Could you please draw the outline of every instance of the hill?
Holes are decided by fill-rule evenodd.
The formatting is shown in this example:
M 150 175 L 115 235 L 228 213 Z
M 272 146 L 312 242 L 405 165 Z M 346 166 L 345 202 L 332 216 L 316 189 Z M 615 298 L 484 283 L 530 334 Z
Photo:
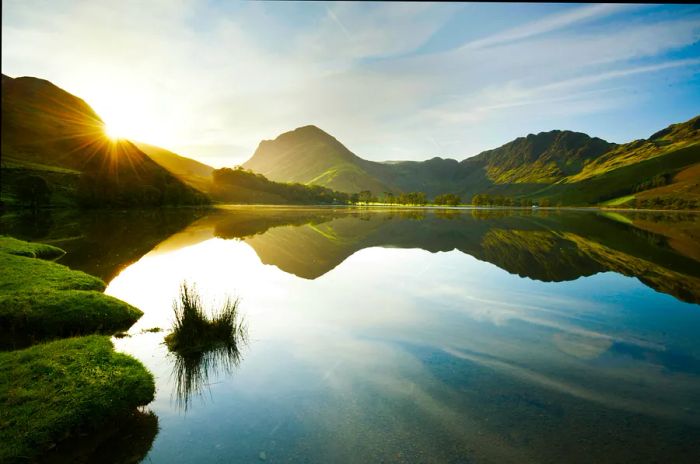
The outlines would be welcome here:
M 587 163 L 581 171 L 539 191 L 533 196 L 539 198 L 548 197 L 553 203 L 572 204 L 594 204 L 603 203 L 614 206 L 632 206 L 662 208 L 697 208 L 700 204 L 700 135 L 700 115 L 682 123 L 674 124 L 644 139 L 616 146 L 601 156 Z
M 375 194 L 423 191 L 431 198 L 442 193 L 457 193 L 465 201 L 480 193 L 568 205 L 589 205 L 612 201 L 618 204 L 648 200 L 652 193 L 646 190 L 663 186 L 656 204 L 666 204 L 678 207 L 694 207 L 692 202 L 698 195 L 697 170 L 693 167 L 699 162 L 700 116 L 683 123 L 675 124 L 654 134 L 648 139 L 619 145 L 579 132 L 556 130 L 520 137 L 499 147 L 460 161 L 436 157 L 426 161 L 372 162 L 357 156 L 333 137 L 315 126 L 305 126 L 261 143 L 245 167 L 265 175 L 273 180 L 326 186 L 347 193 L 369 190 Z
M 348 200 L 348 195 L 317 185 L 306 185 L 298 183 L 284 183 L 271 181 L 261 174 L 257 174 L 241 167 L 233 169 L 225 168 L 215 170 L 212 175 L 213 180 L 210 189 L 213 198 L 226 203 L 259 204 L 345 204 Z
M 262 174 L 273 181 L 294 182 L 319 185 L 348 193 L 352 193 L 367 190 L 378 192 L 392 190 L 389 186 L 376 177 L 372 171 L 380 168 L 382 164 L 364 160 L 353 153 L 332 136 L 315 126 L 309 125 L 282 134 L 273 140 L 265 140 L 260 143 L 250 160 L 243 164 L 243 167 Z
M 39 204 L 101 206 L 152 206 L 182 204 L 198 204 L 208 201 L 203 195 L 185 184 L 160 166 L 133 144 L 125 140 L 111 140 L 105 135 L 103 122 L 90 106 L 81 99 L 61 89 L 48 81 L 31 77 L 12 78 L 2 75 L 2 200 L 7 204 L 20 204 L 28 202 L 35 206 Z
M 171 173 L 193 187 L 208 193 L 211 187 L 213 167 L 153 145 L 139 142 L 134 142 L 135 145 L 157 163 L 166 169 Z

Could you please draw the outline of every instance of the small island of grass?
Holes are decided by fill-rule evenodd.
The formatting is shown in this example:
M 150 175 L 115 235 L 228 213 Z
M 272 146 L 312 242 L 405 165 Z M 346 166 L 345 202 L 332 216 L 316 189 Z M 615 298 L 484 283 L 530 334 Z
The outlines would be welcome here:
M 241 347 L 247 342 L 247 327 L 238 311 L 239 299 L 227 299 L 217 313 L 207 315 L 196 288 L 183 283 L 180 289 L 179 299 L 174 302 L 175 321 L 171 333 L 165 337 L 165 342 L 174 357 L 174 372 L 177 402 L 180 409 L 187 411 L 193 396 L 198 395 L 209 385 L 209 372 L 231 372 L 241 361 Z
M 234 347 L 246 339 L 246 327 L 238 312 L 239 299 L 226 299 L 219 312 L 208 316 L 205 311 L 201 298 L 195 287 L 191 287 L 184 283 L 180 287 L 179 301 L 175 301 L 173 307 L 175 318 L 172 332 L 164 338 L 170 351 L 185 355 L 204 352 L 221 347 L 232 346 Z

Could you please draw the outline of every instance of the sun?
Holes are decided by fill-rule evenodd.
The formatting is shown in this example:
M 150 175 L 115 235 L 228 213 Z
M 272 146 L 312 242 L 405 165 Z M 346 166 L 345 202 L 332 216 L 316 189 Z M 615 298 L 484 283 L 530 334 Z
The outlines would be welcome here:
M 106 136 L 113 141 L 117 141 L 124 138 L 124 133 L 119 127 L 112 124 L 105 124 L 103 129 Z
M 102 131 L 108 139 L 114 142 L 121 140 L 135 141 L 160 145 L 173 145 L 173 140 L 177 138 L 178 132 L 172 129 L 173 119 L 172 114 L 163 111 L 162 105 L 154 105 L 151 98 L 138 87 L 130 87 L 124 82 L 101 82 L 97 85 L 91 87 L 87 101 L 101 120 L 102 126 Z

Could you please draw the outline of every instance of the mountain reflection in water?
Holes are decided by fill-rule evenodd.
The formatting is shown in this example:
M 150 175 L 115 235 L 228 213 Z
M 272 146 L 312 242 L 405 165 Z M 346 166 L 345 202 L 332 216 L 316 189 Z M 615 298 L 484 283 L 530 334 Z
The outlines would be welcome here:
M 648 286 L 688 302 L 700 302 L 700 215 L 664 213 L 608 213 L 474 209 L 465 211 L 453 210 L 364 211 L 348 210 L 333 211 L 293 209 L 272 211 L 268 210 L 242 209 L 233 214 L 220 213 L 203 219 L 193 227 L 213 227 L 215 236 L 226 239 L 241 239 L 253 248 L 263 263 L 273 265 L 284 271 L 306 279 L 318 278 L 334 268 L 357 251 L 368 247 L 418 248 L 433 252 L 457 250 L 494 264 L 510 273 L 546 282 L 561 282 L 608 271 L 638 278 Z

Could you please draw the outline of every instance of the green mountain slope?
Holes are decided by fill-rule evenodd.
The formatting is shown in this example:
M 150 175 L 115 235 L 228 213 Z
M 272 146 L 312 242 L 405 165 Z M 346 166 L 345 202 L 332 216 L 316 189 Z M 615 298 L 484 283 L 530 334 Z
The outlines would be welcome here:
M 262 174 L 274 181 L 314 184 L 349 193 L 367 190 L 378 192 L 392 190 L 389 186 L 372 174 L 372 170 L 381 167 L 380 163 L 376 163 L 359 158 L 336 139 L 317 127 L 311 125 L 298 128 L 292 131 L 284 133 L 273 140 L 265 140 L 261 142 L 250 160 L 243 164 L 243 167 Z
M 580 172 L 537 192 L 533 196 L 539 198 L 547 197 L 553 201 L 565 204 L 595 204 L 607 202 L 616 206 L 637 206 L 636 199 L 652 201 L 656 198 L 663 200 L 655 204 L 649 203 L 638 206 L 656 207 L 673 206 L 681 208 L 693 207 L 692 200 L 699 200 L 700 186 L 700 116 L 685 122 L 672 125 L 665 129 L 654 134 L 648 139 L 635 141 L 615 147 L 608 152 L 586 164 Z
M 274 180 L 327 186 L 348 193 L 369 190 L 375 194 L 422 191 L 432 198 L 441 193 L 457 193 L 466 201 L 478 193 L 549 201 L 553 204 L 574 205 L 590 205 L 614 200 L 619 204 L 649 197 L 641 192 L 669 184 L 676 184 L 659 192 L 660 197 L 669 204 L 691 207 L 698 191 L 696 170 L 684 171 L 699 162 L 698 151 L 700 116 L 686 122 L 673 125 L 652 135 L 649 139 L 618 145 L 578 132 L 557 130 L 528 135 L 459 162 L 453 159 L 435 158 L 423 162 L 405 161 L 378 163 L 360 158 L 331 136 L 315 126 L 306 126 L 281 135 L 275 140 L 263 141 L 245 167 L 264 174 Z
M 207 200 L 203 195 L 185 184 L 155 162 L 128 140 L 110 140 L 104 133 L 104 124 L 97 114 L 82 100 L 45 80 L 29 77 L 12 78 L 2 75 L 2 199 L 8 204 L 21 204 L 27 193 L 22 190 L 30 178 L 35 182 L 48 184 L 41 187 L 50 190 L 54 198 L 42 198 L 43 202 L 68 205 L 79 203 L 90 206 L 154 206 L 168 204 L 198 204 Z
M 536 135 L 531 134 L 526 137 L 521 137 L 498 148 L 486 151 L 468 160 L 473 163 L 484 162 L 487 177 L 496 184 L 523 183 L 550 183 L 558 181 L 567 176 L 579 173 L 588 161 L 593 161 L 616 146 L 598 138 L 592 138 L 585 134 L 576 132 L 555 130 L 548 132 L 543 132 Z
M 315 126 L 306 126 L 281 135 L 275 140 L 262 142 L 250 160 L 244 163 L 245 167 L 265 175 L 274 180 L 323 185 L 350 193 L 368 189 L 376 194 L 387 192 L 425 191 L 431 197 L 444 192 L 458 192 L 468 196 L 501 185 L 521 184 L 513 188 L 508 188 L 509 192 L 529 192 L 580 171 L 586 162 L 599 156 L 615 146 L 600 139 L 569 131 L 551 131 L 519 138 L 496 149 L 487 151 L 461 162 L 452 159 L 436 158 L 421 162 L 405 161 L 378 163 L 362 159 L 350 151 L 334 138 Z
M 165 149 L 145 143 L 138 142 L 134 142 L 137 147 L 157 163 L 174 175 L 199 190 L 208 192 L 211 187 L 212 174 L 214 168 L 198 161 L 177 154 Z
M 270 181 L 263 175 L 239 167 L 235 169 L 224 168 L 213 171 L 210 190 L 212 197 L 219 201 L 227 203 L 250 204 L 343 204 L 347 203 L 348 195 L 317 185 L 306 185 L 298 183 L 286 183 Z

